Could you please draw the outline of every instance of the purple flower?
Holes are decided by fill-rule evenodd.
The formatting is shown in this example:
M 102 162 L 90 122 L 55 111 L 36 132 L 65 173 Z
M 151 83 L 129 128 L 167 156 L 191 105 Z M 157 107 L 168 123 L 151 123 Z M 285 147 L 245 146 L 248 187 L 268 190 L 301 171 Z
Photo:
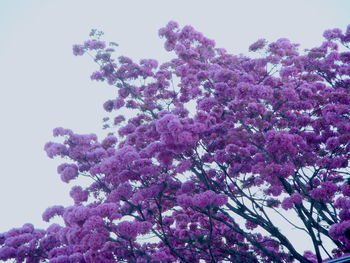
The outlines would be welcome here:
M 82 253 L 77 252 L 69 256 L 69 262 L 72 263 L 83 263 L 84 261 L 84 257 Z
M 168 124 L 172 121 L 176 121 L 178 119 L 175 115 L 171 114 L 167 114 L 163 116 L 158 120 L 156 122 L 156 128 L 159 133 L 162 133 L 169 132 L 169 129 Z
M 88 40 L 84 42 L 84 47 L 91 50 L 102 49 L 104 49 L 106 47 L 105 42 L 97 40 L 91 39 L 93 40 Z
M 69 256 L 65 255 L 61 255 L 54 258 L 51 258 L 50 261 L 50 263 L 70 263 Z
M 59 174 L 60 173 L 62 181 L 67 183 L 74 179 L 78 176 L 78 169 L 77 165 L 73 164 L 69 164 L 65 163 L 58 166 L 57 170 Z
M 84 46 L 80 45 L 73 45 L 73 54 L 76 56 L 80 56 L 84 54 L 85 53 L 85 49 Z
M 137 232 L 138 230 L 135 222 L 123 221 L 124 222 L 120 222 L 117 226 L 117 230 L 118 234 L 122 236 L 123 237 L 128 238 L 132 238 L 132 239 L 136 237 L 138 232 Z
M 195 186 L 194 182 L 190 180 L 191 181 L 187 181 L 183 183 L 182 182 L 181 190 L 183 193 L 187 193 L 192 191 L 195 187 Z
M 323 35 L 327 40 L 331 40 L 338 39 L 342 37 L 342 31 L 340 29 L 336 28 L 334 29 L 326 30 L 323 34 Z
M 49 222 L 50 219 L 57 215 L 58 216 L 62 216 L 64 212 L 64 207 L 62 206 L 53 206 L 48 208 L 47 208 L 42 215 L 42 219 L 47 222 Z
M 73 135 L 73 132 L 69 129 L 65 129 L 61 127 L 58 127 L 54 129 L 53 132 L 53 136 L 57 137 L 58 136 L 70 135 L 69 136 Z
M 63 156 L 67 154 L 67 148 L 63 144 L 51 142 L 49 142 L 45 144 L 44 149 L 46 152 L 48 156 L 48 157 L 52 158 L 58 155 Z
M 245 224 L 245 227 L 250 230 L 252 230 L 258 227 L 258 225 L 257 224 L 252 222 L 252 221 L 247 220 Z
M 118 186 L 116 191 L 117 191 L 121 198 L 122 197 L 126 199 L 129 199 L 132 195 L 132 186 L 128 183 L 124 183 Z
M 281 204 L 282 208 L 286 210 L 291 209 L 294 207 L 294 204 L 291 198 L 289 197 L 288 197 L 284 199 Z
M 108 148 L 114 146 L 117 142 L 117 138 L 114 136 L 107 136 L 102 142 L 101 144 L 103 148 L 107 149 Z
M 213 202 L 214 205 L 217 206 L 221 207 L 222 206 L 227 204 L 228 200 L 228 196 L 225 194 L 217 194 L 214 199 Z
M 177 202 L 181 207 L 186 208 L 190 207 L 192 204 L 192 198 L 186 194 L 182 194 L 178 196 L 177 197 Z
M 114 102 L 113 100 L 109 100 L 107 101 L 103 104 L 103 108 L 108 112 L 111 112 L 114 108 Z
M 126 103 L 126 107 L 132 109 L 136 109 L 138 105 L 136 101 L 132 100 L 128 100 Z
M 171 216 L 165 216 L 163 219 L 163 224 L 167 226 L 169 226 L 173 224 L 174 222 L 174 218 Z
M 116 125 L 124 121 L 125 119 L 125 117 L 121 115 L 117 115 L 119 116 L 116 116 L 114 120 L 114 124 Z
M 331 182 L 322 182 L 318 188 L 313 189 L 310 191 L 310 195 L 315 199 L 321 200 L 325 200 L 324 201 L 332 199 L 334 195 L 338 190 L 338 186 L 335 184 Z
M 134 124 L 130 123 L 129 123 L 123 127 L 121 127 L 118 131 L 118 132 L 120 136 L 124 136 L 128 134 L 132 133 L 136 130 L 136 126 Z
M 146 234 L 148 232 L 152 229 L 152 224 L 150 222 L 144 221 L 146 222 L 137 222 L 138 233 L 142 234 Z
M 349 183 L 345 183 L 341 186 L 341 190 L 344 196 L 350 196 L 350 185 Z
M 205 98 L 201 100 L 198 105 L 198 109 L 201 110 L 208 112 L 211 110 L 214 105 L 216 105 L 217 102 L 216 99 L 212 98 Z
M 102 81 L 105 79 L 102 73 L 98 71 L 95 72 L 91 74 L 93 75 L 90 76 L 91 80 Z
M 340 143 L 338 138 L 336 137 L 332 137 L 328 139 L 327 140 L 326 145 L 327 149 L 332 150 L 337 149 L 335 148 L 339 147 Z
M 191 168 L 192 162 L 189 160 L 184 160 L 180 162 L 176 169 L 177 172 L 179 173 L 183 173 L 188 170 L 189 170 L 190 166 Z
M 266 44 L 268 42 L 264 39 L 260 39 L 258 40 L 249 46 L 249 51 L 256 51 L 263 48 Z
M 165 166 L 170 166 L 172 164 L 173 158 L 173 154 L 170 152 L 159 152 L 161 153 L 157 154 L 157 158 L 160 163 L 164 166 L 167 167 Z
M 215 193 L 213 191 L 209 190 L 204 192 L 203 193 L 194 195 L 193 200 L 192 198 L 193 205 L 202 208 L 204 208 L 210 204 L 212 204 L 211 203 L 215 197 Z
M 298 204 L 302 203 L 303 198 L 299 193 L 295 193 L 291 195 L 290 198 L 293 203 L 297 203 Z
M 16 249 L 12 247 L 5 246 L 0 248 L 0 260 L 6 261 L 7 260 L 11 258 L 15 257 L 16 253 Z
M 114 100 L 114 109 L 119 109 L 125 105 L 125 103 L 124 99 L 120 98 L 118 98 Z
M 318 262 L 317 257 L 312 251 L 307 250 L 307 251 L 304 252 L 303 256 L 307 259 L 312 263 L 316 263 Z
M 71 189 L 70 194 L 70 195 L 73 199 L 75 203 L 75 204 L 79 204 L 88 200 L 89 192 L 82 189 L 83 188 L 79 186 L 75 186 Z
M 32 233 L 25 233 L 11 237 L 6 238 L 5 242 L 5 246 L 18 248 L 21 245 L 27 243 L 33 239 L 34 237 Z

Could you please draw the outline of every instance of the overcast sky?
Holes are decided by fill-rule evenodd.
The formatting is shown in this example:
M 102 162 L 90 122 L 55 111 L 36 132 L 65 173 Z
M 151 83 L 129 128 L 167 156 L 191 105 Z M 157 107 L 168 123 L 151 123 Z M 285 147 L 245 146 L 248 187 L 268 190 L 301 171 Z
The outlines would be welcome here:
M 300 43 L 302 48 L 308 48 L 319 44 L 322 40 L 322 34 L 325 29 L 337 27 L 344 29 L 349 22 L 350 1 L 297 0 L 255 1 L 195 1 L 165 1 L 124 1 L 112 0 L 108 1 L 68 0 L 0 0 L 0 89 L 1 143 L 0 152 L 1 176 L 0 206 L 1 210 L 0 225 L 0 232 L 30 221 L 40 228 L 47 225 L 41 221 L 41 215 L 46 207 L 59 204 L 68 205 L 73 204 L 67 194 L 71 186 L 61 182 L 56 172 L 56 167 L 60 160 L 50 160 L 43 151 L 44 143 L 52 139 L 51 130 L 59 125 L 80 133 L 100 133 L 104 114 L 102 104 L 106 99 L 115 97 L 115 89 L 104 84 L 90 82 L 89 76 L 96 66 L 88 57 L 73 57 L 71 50 L 72 44 L 83 42 L 88 36 L 90 29 L 95 28 L 105 31 L 104 39 L 119 43 L 118 53 L 137 59 L 144 58 L 155 58 L 163 62 L 171 56 L 163 50 L 163 42 L 156 32 L 170 20 L 174 20 L 183 25 L 190 24 L 207 36 L 216 40 L 217 45 L 235 53 L 247 53 L 247 46 L 261 37 L 272 40 L 282 37 L 290 38 L 294 42 Z

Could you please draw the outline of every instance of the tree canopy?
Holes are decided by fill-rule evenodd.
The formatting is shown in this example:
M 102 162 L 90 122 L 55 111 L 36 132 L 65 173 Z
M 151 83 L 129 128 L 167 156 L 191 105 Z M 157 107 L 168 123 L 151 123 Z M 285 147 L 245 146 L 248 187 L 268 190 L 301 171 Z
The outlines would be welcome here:
M 116 88 L 116 96 L 102 104 L 108 115 L 104 120 L 104 127 L 110 134 L 99 140 L 95 134 L 78 134 L 62 127 L 54 129 L 53 134 L 60 142 L 49 142 L 44 146 L 49 158 L 62 157 L 64 161 L 57 169 L 63 182 L 69 183 L 81 176 L 92 178 L 88 187 L 72 186 L 70 194 L 75 204 L 66 208 L 60 205 L 49 207 L 41 217 L 48 222 L 55 216 L 63 217 L 64 224 L 52 224 L 46 229 L 37 229 L 30 223 L 0 234 L 0 260 L 14 259 L 18 262 L 83 263 L 133 262 L 137 263 L 156 262 L 321 262 L 326 258 L 338 258 L 350 252 L 350 181 L 349 177 L 350 127 L 350 25 L 345 31 L 334 29 L 325 31 L 323 44 L 301 52 L 297 45 L 284 38 L 271 43 L 261 38 L 249 47 L 252 56 L 230 54 L 225 49 L 216 47 L 215 42 L 189 26 L 180 27 L 176 22 L 170 22 L 158 32 L 165 41 L 165 49 L 175 54 L 174 58 L 160 65 L 154 59 L 144 59 L 137 63 L 124 56 L 114 56 L 118 44 L 101 41 L 102 32 L 93 29 L 88 40 L 80 45 L 73 45 L 74 56 L 89 54 L 98 65 L 98 70 L 91 75 L 92 80 L 105 82 Z M 299 251 L 276 222 L 276 216 L 308 236 L 311 250 Z M 332 247 L 326 246 L 324 242 L 332 242 Z

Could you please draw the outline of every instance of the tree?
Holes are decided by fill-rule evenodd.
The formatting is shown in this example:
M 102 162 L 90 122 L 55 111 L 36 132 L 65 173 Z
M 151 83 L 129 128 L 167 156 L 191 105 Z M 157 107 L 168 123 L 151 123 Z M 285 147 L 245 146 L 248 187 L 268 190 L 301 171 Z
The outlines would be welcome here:
M 159 66 L 156 60 L 145 59 L 137 63 L 124 56 L 113 58 L 115 43 L 107 44 L 100 39 L 102 33 L 94 30 L 89 40 L 72 48 L 75 55 L 89 54 L 100 67 L 90 78 L 117 87 L 117 98 L 106 101 L 103 106 L 110 116 L 104 119 L 104 128 L 111 132 L 101 141 L 93 134 L 81 135 L 64 128 L 54 128 L 54 136 L 63 138 L 64 142 L 49 142 L 44 147 L 50 159 L 60 155 L 67 161 L 57 167 L 62 180 L 67 183 L 80 176 L 89 176 L 93 180 L 89 187 L 73 186 L 70 193 L 75 205 L 69 207 L 55 206 L 48 208 L 43 214 L 43 220 L 48 221 L 55 216 L 63 217 L 64 225 L 52 224 L 45 230 L 35 229 L 30 223 L 0 235 L 0 260 L 15 259 L 19 262 L 81 263 L 86 262 L 293 262 L 322 262 L 322 258 L 340 257 L 350 251 L 350 185 L 348 163 L 350 147 L 350 52 L 344 50 L 350 49 L 350 25 L 344 34 L 340 29 L 327 30 L 324 34 L 325 40 L 320 46 L 300 53 L 297 45 L 284 38 L 269 44 L 262 38 L 250 46 L 253 57 L 229 54 L 226 50 L 215 47 L 215 43 L 189 26 L 181 28 L 174 22 L 170 22 L 158 32 L 165 40 L 165 49 L 176 53 L 175 58 Z M 314 251 L 298 251 L 272 217 L 273 213 L 308 235 Z M 323 245 L 326 240 L 332 241 L 332 249 Z M 120 112 L 131 117 L 127 119 Z

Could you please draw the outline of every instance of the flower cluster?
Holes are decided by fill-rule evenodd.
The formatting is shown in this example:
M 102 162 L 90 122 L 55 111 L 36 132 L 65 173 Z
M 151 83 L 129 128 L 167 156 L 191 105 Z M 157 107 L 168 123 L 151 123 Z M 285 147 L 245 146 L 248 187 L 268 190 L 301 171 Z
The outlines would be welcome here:
M 83 263 L 102 262 L 257 262 L 322 262 L 323 241 L 332 241 L 335 249 L 326 252 L 329 257 L 339 257 L 350 251 L 350 188 L 348 162 L 350 155 L 350 53 L 343 50 L 350 46 L 350 25 L 345 32 L 339 29 L 327 30 L 324 34 L 325 40 L 320 46 L 300 53 L 297 45 L 283 38 L 271 43 L 261 38 L 249 47 L 250 52 L 259 52 L 254 58 L 230 54 L 190 26 L 181 27 L 175 22 L 170 22 L 158 32 L 165 41 L 165 49 L 174 53 L 174 58 L 162 64 L 152 59 L 143 59 L 138 63 L 124 56 L 113 57 L 115 44 L 100 41 L 101 32 L 94 31 L 92 38 L 81 45 L 73 45 L 73 53 L 78 56 L 89 53 L 100 66 L 91 76 L 91 80 L 104 81 L 117 88 L 115 97 L 104 102 L 103 107 L 110 117 L 103 118 L 109 134 L 100 140 L 95 134 L 77 134 L 67 128 L 55 128 L 53 135 L 62 139 L 61 143 L 48 141 L 44 148 L 49 158 L 62 157 L 66 160 L 57 169 L 62 182 L 68 183 L 82 176 L 90 178 L 92 183 L 86 187 L 73 186 L 70 192 L 74 204 L 68 207 L 52 206 L 43 213 L 43 220 L 49 222 L 55 215 L 63 219 L 63 225 L 52 224 L 45 230 L 35 229 L 30 223 L 0 235 L 0 260 L 14 259 L 18 262 Z M 300 229 L 307 229 L 314 251 L 298 251 L 271 218 L 276 211 L 280 218 L 295 227 L 286 213 L 294 213 L 299 219 Z M 120 114 L 124 110 L 130 113 L 130 118 Z

